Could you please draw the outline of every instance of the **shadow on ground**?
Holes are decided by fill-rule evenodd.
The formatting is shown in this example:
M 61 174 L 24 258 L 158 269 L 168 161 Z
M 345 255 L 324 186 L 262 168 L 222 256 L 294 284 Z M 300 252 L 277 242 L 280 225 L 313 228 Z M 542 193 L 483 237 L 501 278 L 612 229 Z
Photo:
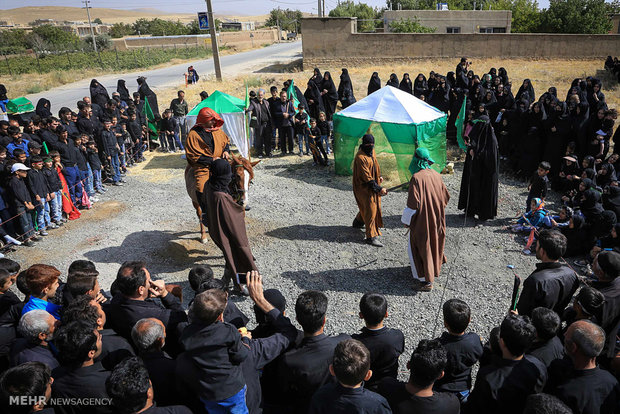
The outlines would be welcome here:
M 265 233 L 267 236 L 274 237 L 279 239 L 288 240 L 324 241 L 338 243 L 349 243 L 360 239 L 361 230 L 348 226 L 325 226 L 303 225 L 295 225 L 287 227 L 283 227 L 272 230 Z
M 178 153 L 170 153 L 172 154 L 161 155 L 155 156 L 148 160 L 146 164 L 143 168 L 144 170 L 161 169 L 185 169 L 187 162 L 186 160 L 182 159 Z
M 336 176 L 333 167 L 333 160 L 330 160 L 330 166 L 326 167 L 313 165 L 312 157 L 307 160 L 300 163 L 285 165 L 266 165 L 262 168 L 269 169 L 276 169 L 281 170 L 274 175 L 285 178 L 293 179 L 310 184 L 331 188 L 343 191 L 352 191 L 351 176 Z
M 332 291 L 353 292 L 365 293 L 371 291 L 377 292 L 388 295 L 409 296 L 414 296 L 418 293 L 412 289 L 411 285 L 402 281 L 411 281 L 411 270 L 409 266 L 399 267 L 367 270 L 361 269 L 348 269 L 330 270 L 314 273 L 307 270 L 283 272 L 281 276 L 290 279 L 300 288 L 304 290 L 317 290 L 321 291 L 328 290 Z
M 85 252 L 84 256 L 89 260 L 100 263 L 116 263 L 120 266 L 124 261 L 139 260 L 146 261 L 150 272 L 154 274 L 161 273 L 171 273 L 179 271 L 182 265 L 190 267 L 195 263 L 220 259 L 221 254 L 218 248 L 212 243 L 204 245 L 189 236 L 195 236 L 195 232 L 185 231 L 180 232 L 162 231 L 141 231 L 129 234 L 123 241 L 121 245 Z M 213 267 L 219 267 L 219 265 L 209 263 Z M 210 251 L 215 255 L 209 255 Z

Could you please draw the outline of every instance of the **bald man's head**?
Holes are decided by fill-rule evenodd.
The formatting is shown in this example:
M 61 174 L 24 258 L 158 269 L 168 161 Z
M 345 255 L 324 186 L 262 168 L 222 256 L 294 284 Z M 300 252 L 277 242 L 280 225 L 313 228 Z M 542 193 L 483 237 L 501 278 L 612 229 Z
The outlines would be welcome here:
M 137 321 L 132 330 L 131 335 L 133 343 L 139 351 L 144 352 L 155 350 L 160 350 L 164 347 L 166 337 L 164 324 L 159 319 L 153 318 L 145 318 Z
M 588 358 L 595 358 L 600 355 L 603 349 L 605 341 L 605 332 L 601 327 L 588 320 L 579 320 L 570 325 L 566 333 L 565 340 L 565 347 L 567 354 L 571 357 L 576 354 L 580 354 Z

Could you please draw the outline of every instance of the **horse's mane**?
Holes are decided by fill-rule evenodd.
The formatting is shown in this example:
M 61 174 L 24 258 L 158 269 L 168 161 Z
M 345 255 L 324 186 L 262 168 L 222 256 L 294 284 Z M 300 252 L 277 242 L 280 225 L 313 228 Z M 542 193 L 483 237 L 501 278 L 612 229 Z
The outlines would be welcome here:
M 244 157 L 240 155 L 231 154 L 232 159 L 235 164 L 239 164 L 243 165 L 244 169 L 249 172 L 250 178 L 250 182 L 254 177 L 253 167 L 250 161 Z M 234 164 L 233 167 L 234 169 Z

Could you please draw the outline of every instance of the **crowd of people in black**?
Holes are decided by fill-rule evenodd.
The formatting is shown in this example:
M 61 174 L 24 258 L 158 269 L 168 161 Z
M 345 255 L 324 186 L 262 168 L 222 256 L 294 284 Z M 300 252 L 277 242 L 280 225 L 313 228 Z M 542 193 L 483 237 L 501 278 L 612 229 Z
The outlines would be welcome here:
M 408 338 L 398 329 L 389 327 L 390 310 L 385 295 L 369 292 L 359 299 L 360 329 L 357 333 L 326 335 L 328 297 L 320 291 L 303 291 L 294 303 L 296 326 L 287 316 L 287 298 L 277 289 L 263 289 L 262 277 L 255 271 L 247 273 L 245 282 L 254 307 L 253 321 L 230 300 L 227 287 L 206 264 L 190 269 L 187 280 L 195 295 L 184 299 L 180 287 L 152 278 L 145 262 L 123 262 L 109 291 L 102 289 L 94 263 L 80 259 L 71 264 L 65 277 L 53 266 L 38 264 L 21 271 L 19 264 L 6 258 L 0 260 L 0 403 L 5 413 L 317 413 L 526 413 L 617 413 L 620 408 L 620 340 L 620 252 L 604 251 L 596 256 L 594 269 L 597 280 L 584 286 L 571 268 L 559 261 L 566 250 L 566 238 L 558 232 L 544 229 L 537 238 L 536 255 L 539 261 L 514 304 L 506 304 L 506 315 L 491 332 L 475 333 L 468 329 L 471 320 L 480 316 L 461 299 L 448 299 L 443 305 L 444 332 L 435 338 L 421 339 L 405 364 L 400 363 Z M 24 296 L 23 301 L 11 290 L 13 284 Z M 406 370 L 408 379 L 399 382 L 399 374 Z M 475 382 L 471 371 L 477 366 Z

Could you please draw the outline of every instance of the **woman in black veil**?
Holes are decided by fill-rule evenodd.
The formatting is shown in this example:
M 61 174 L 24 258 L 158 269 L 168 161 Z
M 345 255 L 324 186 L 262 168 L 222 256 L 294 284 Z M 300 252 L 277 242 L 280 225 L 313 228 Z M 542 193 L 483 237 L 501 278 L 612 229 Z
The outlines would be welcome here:
M 399 81 L 397 75 L 394 73 L 392 73 L 386 85 L 387 86 L 393 86 L 391 87 L 399 88 Z
M 400 83 L 399 88 L 401 90 L 410 94 L 413 94 L 413 85 L 408 73 L 405 73 Z
M 325 108 L 325 112 L 327 120 L 331 122 L 334 113 L 335 113 L 338 100 L 338 92 L 334 83 L 331 76 L 330 72 L 326 71 L 323 77 L 320 88 L 323 99 L 323 103 Z
M 356 99 L 354 95 L 352 83 L 351 79 L 346 68 L 343 68 L 340 77 L 340 83 L 338 89 L 338 98 L 340 101 L 343 109 L 346 108 L 356 102 Z
M 367 95 L 369 95 L 380 89 L 381 89 L 381 81 L 377 72 L 373 72 L 373 73 L 369 81 L 368 86 Z
M 36 115 L 40 116 L 42 118 L 47 118 L 52 116 L 51 113 L 51 104 L 49 100 L 45 98 L 40 98 L 37 103 L 35 110 Z
M 119 79 L 117 83 L 117 92 L 119 93 L 121 101 L 123 101 L 128 104 L 131 100 L 131 98 L 128 90 L 125 84 L 125 80 Z
M 90 85 L 90 91 L 91 99 L 92 103 L 99 105 L 103 109 L 107 103 L 109 101 L 110 97 L 105 87 L 99 83 L 96 79 L 92 79 Z
M 427 80 L 425 76 L 421 73 L 420 72 L 415 80 L 413 88 L 413 93 L 415 97 L 419 98 L 423 95 L 428 98 L 428 92 L 429 88 Z
M 325 112 L 323 101 L 319 88 L 315 82 L 311 78 L 308 82 L 306 92 L 305 90 L 304 96 L 308 104 L 308 112 L 310 116 L 318 121 L 320 112 Z
M 534 89 L 531 83 L 530 79 L 524 79 L 524 80 L 515 97 L 516 100 L 526 99 L 528 102 L 528 106 L 532 104 L 536 100 L 535 95 Z

